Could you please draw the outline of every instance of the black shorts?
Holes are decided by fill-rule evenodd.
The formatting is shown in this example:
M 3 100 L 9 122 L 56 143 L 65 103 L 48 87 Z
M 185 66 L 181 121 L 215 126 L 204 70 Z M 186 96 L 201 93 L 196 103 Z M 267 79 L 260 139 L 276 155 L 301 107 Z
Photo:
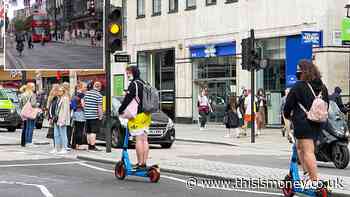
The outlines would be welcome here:
M 101 124 L 101 120 L 97 119 L 90 119 L 86 120 L 86 133 L 90 134 L 93 133 L 95 134 L 100 132 Z

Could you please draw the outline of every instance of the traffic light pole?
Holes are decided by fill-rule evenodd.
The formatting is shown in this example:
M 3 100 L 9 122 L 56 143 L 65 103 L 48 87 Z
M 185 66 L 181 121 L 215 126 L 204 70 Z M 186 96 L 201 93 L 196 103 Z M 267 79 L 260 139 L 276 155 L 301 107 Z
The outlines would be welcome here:
M 255 113 L 254 108 L 255 110 L 255 65 L 251 65 L 251 100 L 251 117 L 252 115 L 251 122 L 251 143 L 255 143 L 255 119 L 256 121 Z M 250 32 L 251 36 L 253 49 L 255 49 L 255 38 L 254 31 L 252 28 Z
M 111 123 L 111 72 L 111 63 L 110 50 L 108 40 L 109 42 L 108 21 L 109 20 L 108 16 L 110 12 L 110 0 L 105 0 L 104 24 L 104 29 L 105 29 L 104 33 L 105 55 L 105 63 L 106 83 L 106 123 L 105 128 L 106 148 L 106 152 L 109 153 L 111 152 Z

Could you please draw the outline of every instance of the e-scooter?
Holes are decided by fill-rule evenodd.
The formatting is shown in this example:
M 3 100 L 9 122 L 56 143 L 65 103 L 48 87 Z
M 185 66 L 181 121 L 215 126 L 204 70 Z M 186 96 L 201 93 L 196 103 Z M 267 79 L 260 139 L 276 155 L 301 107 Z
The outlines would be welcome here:
M 289 174 L 285 177 L 284 182 L 284 186 L 282 189 L 283 195 L 286 197 L 292 197 L 296 194 L 301 194 L 312 197 L 328 197 L 332 196 L 330 191 L 325 184 L 320 187 L 321 188 L 308 187 L 305 182 L 304 183 L 301 179 L 299 175 L 298 162 L 298 156 L 297 149 L 295 144 L 293 144 L 292 151 L 293 149 L 290 166 L 290 170 Z
M 129 133 L 127 128 L 125 131 L 125 135 L 122 154 L 122 157 L 120 161 L 118 161 L 115 167 L 115 175 L 119 180 L 123 180 L 127 176 L 131 176 L 148 177 L 152 183 L 155 183 L 159 181 L 160 177 L 160 169 L 158 165 L 155 165 L 148 167 L 140 169 L 134 169 L 132 165 L 129 158 L 128 151 L 128 142 L 130 134 Z

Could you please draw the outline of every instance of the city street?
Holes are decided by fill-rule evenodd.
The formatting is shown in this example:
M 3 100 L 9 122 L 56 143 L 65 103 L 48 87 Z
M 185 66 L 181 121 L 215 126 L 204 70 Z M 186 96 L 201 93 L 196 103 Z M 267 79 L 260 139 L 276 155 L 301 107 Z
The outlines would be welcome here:
M 102 196 L 118 192 L 130 196 L 152 195 L 167 196 L 251 196 L 280 196 L 280 190 L 273 188 L 255 190 L 251 188 L 241 190 L 219 191 L 215 189 L 204 189 L 198 186 L 192 191 L 186 189 L 186 182 L 190 177 L 215 176 L 227 178 L 239 177 L 281 180 L 288 170 L 290 153 L 288 144 L 277 142 L 278 136 L 266 132 L 277 132 L 272 130 L 266 130 L 264 135 L 258 138 L 256 144 L 252 145 L 244 142 L 249 138 L 242 138 L 242 143 L 234 146 L 216 144 L 188 142 L 180 140 L 185 136 L 185 132 L 191 131 L 196 134 L 195 128 L 191 125 L 178 125 L 177 130 L 178 139 L 171 149 L 162 149 L 152 144 L 149 159 L 149 165 L 159 164 L 162 172 L 162 177 L 159 184 L 151 184 L 145 179 L 134 177 L 129 177 L 124 181 L 117 181 L 112 174 L 113 165 L 120 157 L 121 149 L 112 149 L 112 153 L 106 153 L 103 141 L 98 143 L 100 152 L 86 151 L 72 151 L 65 155 L 54 155 L 48 153 L 52 148 L 51 140 L 45 138 L 47 129 L 35 130 L 33 139 L 36 146 L 23 148 L 19 146 L 20 129 L 13 133 L 4 131 L 0 132 L 0 157 L 2 161 L 0 166 L 7 167 L 0 174 L 8 178 L 3 180 L 14 181 L 13 177 L 27 176 L 21 181 L 15 178 L 15 181 L 23 182 L 32 176 L 40 177 L 36 179 L 29 179 L 29 184 L 31 180 L 39 180 L 34 184 L 44 185 L 53 193 L 59 191 L 67 192 L 79 196 L 75 188 L 82 188 L 89 194 L 95 194 L 96 188 L 103 188 Z M 332 163 L 318 163 L 321 176 L 333 179 L 339 178 L 345 182 L 344 189 L 340 191 L 348 194 L 348 185 L 350 178 L 350 167 L 343 170 L 335 169 Z M 220 135 L 220 126 L 201 132 L 211 132 Z M 130 160 L 135 161 L 135 149 L 129 149 Z M 15 187 L 20 187 L 23 191 L 26 187 L 11 185 Z M 35 187 L 28 189 L 38 192 Z M 88 178 L 92 173 L 94 177 Z M 274 142 L 274 146 L 268 145 Z M 27 165 L 17 165 L 23 163 Z M 40 162 L 40 166 L 35 165 Z M 161 185 L 161 189 L 156 186 Z M 266 138 L 271 140 L 267 142 Z
M 91 162 L 87 162 L 74 159 L 72 155 L 64 157 L 49 154 L 42 149 L 46 146 L 39 146 L 32 148 L 21 148 L 17 146 L 1 146 L 0 153 L 0 192 L 2 197 L 61 197 L 74 196 L 78 197 L 113 196 L 140 196 L 151 197 L 166 196 L 184 196 L 188 197 L 197 196 L 219 196 L 258 197 L 265 197 L 273 195 L 279 196 L 279 194 L 254 192 L 252 191 L 226 191 L 211 189 L 195 188 L 192 190 L 187 189 L 185 184 L 188 177 L 174 174 L 162 173 L 159 183 L 151 183 L 146 179 L 138 177 L 128 177 L 123 181 L 118 180 L 113 176 L 113 165 Z
M 103 69 L 103 47 L 93 47 L 78 45 L 66 44 L 59 42 L 48 42 L 43 46 L 39 43 L 34 43 L 34 49 L 29 49 L 26 42 L 24 43 L 25 47 L 24 46 L 23 56 L 19 56 L 19 55 L 16 49 L 16 43 L 8 38 L 6 42 L 6 50 L 5 69 L 54 69 Z

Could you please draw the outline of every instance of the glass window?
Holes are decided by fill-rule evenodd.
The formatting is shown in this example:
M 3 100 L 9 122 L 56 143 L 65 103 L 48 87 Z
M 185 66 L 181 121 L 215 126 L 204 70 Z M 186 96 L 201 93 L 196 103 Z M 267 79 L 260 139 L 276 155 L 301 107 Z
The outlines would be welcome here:
M 170 14 L 172 12 L 177 12 L 178 10 L 178 0 L 169 0 L 169 10 Z
M 160 15 L 161 13 L 161 0 L 153 0 L 153 15 Z
M 235 57 L 229 56 L 225 57 L 221 57 L 201 58 L 193 60 L 195 68 L 194 69 L 194 79 L 198 79 L 221 78 L 227 78 L 236 77 L 236 61 Z
M 34 15 L 33 18 L 33 20 L 47 20 L 48 18 L 46 16 L 40 15 Z
M 216 4 L 216 0 L 206 0 L 206 5 L 215 5 Z
M 145 15 L 145 0 L 137 0 L 137 16 L 140 17 L 144 17 Z
M 234 3 L 238 2 L 238 0 L 226 0 L 226 3 Z
M 186 8 L 189 9 L 197 7 L 196 6 L 196 0 L 186 0 Z

